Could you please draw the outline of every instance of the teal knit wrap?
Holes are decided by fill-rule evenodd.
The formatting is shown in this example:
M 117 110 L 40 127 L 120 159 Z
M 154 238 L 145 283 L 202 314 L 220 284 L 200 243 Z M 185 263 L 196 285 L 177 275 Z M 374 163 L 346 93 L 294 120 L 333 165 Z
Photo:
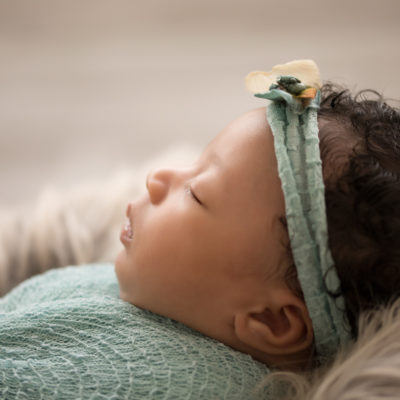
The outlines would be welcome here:
M 259 385 L 269 371 L 267 366 L 254 360 L 250 356 L 232 349 L 187 327 L 180 323 L 139 308 L 120 299 L 118 285 L 113 265 L 105 264 L 71 267 L 53 270 L 25 281 L 6 296 L 0 299 L 0 399 L 22 399 L 27 400 L 45 399 L 68 400 L 72 399 L 187 400 L 256 400 L 275 399 L 275 388 L 271 385 Z
M 314 99 L 303 100 L 272 84 L 268 92 L 255 95 L 259 97 L 273 100 L 267 109 L 267 118 L 273 133 L 278 169 L 285 200 L 285 208 L 291 248 L 299 279 L 313 326 L 316 349 L 321 361 L 331 358 L 336 352 L 338 348 L 349 340 L 349 333 L 344 312 L 344 301 L 342 297 L 334 298 L 327 293 L 337 293 L 340 284 L 328 245 L 328 238 L 323 179 L 319 146 L 317 113 L 321 96 L 319 91 Z

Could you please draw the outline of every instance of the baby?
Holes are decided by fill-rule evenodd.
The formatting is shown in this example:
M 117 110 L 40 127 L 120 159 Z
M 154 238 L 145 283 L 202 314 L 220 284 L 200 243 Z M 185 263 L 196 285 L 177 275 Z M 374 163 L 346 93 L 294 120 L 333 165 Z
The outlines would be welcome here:
M 195 164 L 183 169 L 164 169 L 151 172 L 146 179 L 147 194 L 127 206 L 127 222 L 120 235 L 124 247 L 115 261 L 115 274 L 111 265 L 92 265 L 55 270 L 27 281 L 0 300 L 0 397 L 11 398 L 62 398 L 179 398 L 208 399 L 278 398 L 266 388 L 256 393 L 254 389 L 273 366 L 285 370 L 298 370 L 328 361 L 358 333 L 357 321 L 360 313 L 391 301 L 400 295 L 400 222 L 399 199 L 400 114 L 375 93 L 376 100 L 368 100 L 363 94 L 353 97 L 347 92 L 329 85 L 321 86 L 317 66 L 311 61 L 298 61 L 275 67 L 270 73 L 256 72 L 248 76 L 247 87 L 259 97 L 272 100 L 267 109 L 261 108 L 246 113 L 231 123 L 213 140 Z
M 356 320 L 360 312 L 386 302 L 399 294 L 399 213 L 397 204 L 400 199 L 399 169 L 400 144 L 399 113 L 385 104 L 378 95 L 375 101 L 352 96 L 329 85 L 322 87 L 322 100 L 318 115 L 319 136 L 325 199 L 318 200 L 318 177 L 305 184 L 303 210 L 291 208 L 291 192 L 284 193 L 287 176 L 277 161 L 277 136 L 294 125 L 295 136 L 303 129 L 306 135 L 313 130 L 313 115 L 304 117 L 304 110 L 317 113 L 313 106 L 319 87 L 317 66 L 308 60 L 275 67 L 272 73 L 256 73 L 248 77 L 248 87 L 257 93 L 268 92 L 267 80 L 280 74 L 301 77 L 301 81 L 289 76 L 270 87 L 269 98 L 288 115 L 285 128 L 270 115 L 267 122 L 265 107 L 250 111 L 229 124 L 207 147 L 198 161 L 184 169 L 164 169 L 153 171 L 146 177 L 147 195 L 127 206 L 127 223 L 120 235 L 124 246 L 115 263 L 121 298 L 137 306 L 179 321 L 269 365 L 288 368 L 303 368 L 316 355 L 321 362 L 357 334 Z M 313 201 L 319 215 L 307 222 L 312 239 L 303 234 L 298 221 L 287 228 L 289 214 L 313 214 Z M 322 172 L 315 154 L 307 160 L 307 144 L 313 137 L 305 139 L 305 150 L 300 146 L 295 149 L 312 169 L 312 179 Z M 312 240 L 311 250 L 300 249 L 300 255 L 293 257 L 294 249 Z M 333 336 L 334 346 L 317 346 Z M 286 136 L 282 145 L 290 149 L 290 137 Z M 298 181 L 305 169 L 293 174 Z M 325 204 L 328 234 L 324 228 Z M 314 270 L 319 277 L 309 277 Z

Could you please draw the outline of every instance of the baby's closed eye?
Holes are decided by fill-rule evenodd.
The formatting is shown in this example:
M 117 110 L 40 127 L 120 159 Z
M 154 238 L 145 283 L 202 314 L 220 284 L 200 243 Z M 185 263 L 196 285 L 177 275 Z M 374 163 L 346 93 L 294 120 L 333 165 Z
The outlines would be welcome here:
M 185 188 L 186 192 L 191 196 L 193 200 L 197 202 L 198 204 L 203 206 L 203 204 L 202 202 L 194 191 L 190 184 L 187 184 Z

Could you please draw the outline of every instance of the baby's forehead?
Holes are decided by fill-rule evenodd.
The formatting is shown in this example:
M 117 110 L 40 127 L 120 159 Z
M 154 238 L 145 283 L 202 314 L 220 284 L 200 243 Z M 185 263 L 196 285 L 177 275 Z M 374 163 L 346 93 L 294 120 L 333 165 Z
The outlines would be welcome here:
M 260 162 L 267 161 L 270 157 L 274 155 L 273 139 L 272 132 L 266 119 L 266 112 L 265 108 L 260 108 L 248 112 L 235 119 L 217 135 L 207 148 L 205 153 L 215 154 L 222 160 L 229 164 L 246 160 L 256 161 Z
M 268 208 L 272 204 L 283 211 L 283 200 L 274 147 L 274 139 L 266 118 L 266 111 L 264 107 L 249 112 L 239 117 L 226 127 L 210 144 L 206 149 L 202 157 L 205 167 L 218 172 L 218 180 L 232 203 L 232 208 L 234 202 L 243 207 L 254 207 L 258 213 L 264 213 L 264 208 Z

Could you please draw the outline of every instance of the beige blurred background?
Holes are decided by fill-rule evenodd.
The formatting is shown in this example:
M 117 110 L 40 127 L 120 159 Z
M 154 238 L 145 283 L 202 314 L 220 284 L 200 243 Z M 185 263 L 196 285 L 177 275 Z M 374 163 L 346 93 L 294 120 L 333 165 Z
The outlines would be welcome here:
M 243 78 L 250 70 L 269 69 L 272 65 L 298 58 L 312 58 L 319 64 L 324 79 L 337 81 L 356 89 L 371 87 L 383 92 L 387 97 L 400 98 L 400 54 L 399 50 L 400 0 L 292 0 L 109 0 L 1 0 L 0 9 L 0 206 L 32 202 L 44 187 L 65 188 L 85 180 L 105 179 L 120 169 L 140 164 L 165 149 L 184 143 L 199 147 L 204 145 L 229 121 L 244 111 L 264 104 L 261 100 L 253 98 L 244 90 Z

